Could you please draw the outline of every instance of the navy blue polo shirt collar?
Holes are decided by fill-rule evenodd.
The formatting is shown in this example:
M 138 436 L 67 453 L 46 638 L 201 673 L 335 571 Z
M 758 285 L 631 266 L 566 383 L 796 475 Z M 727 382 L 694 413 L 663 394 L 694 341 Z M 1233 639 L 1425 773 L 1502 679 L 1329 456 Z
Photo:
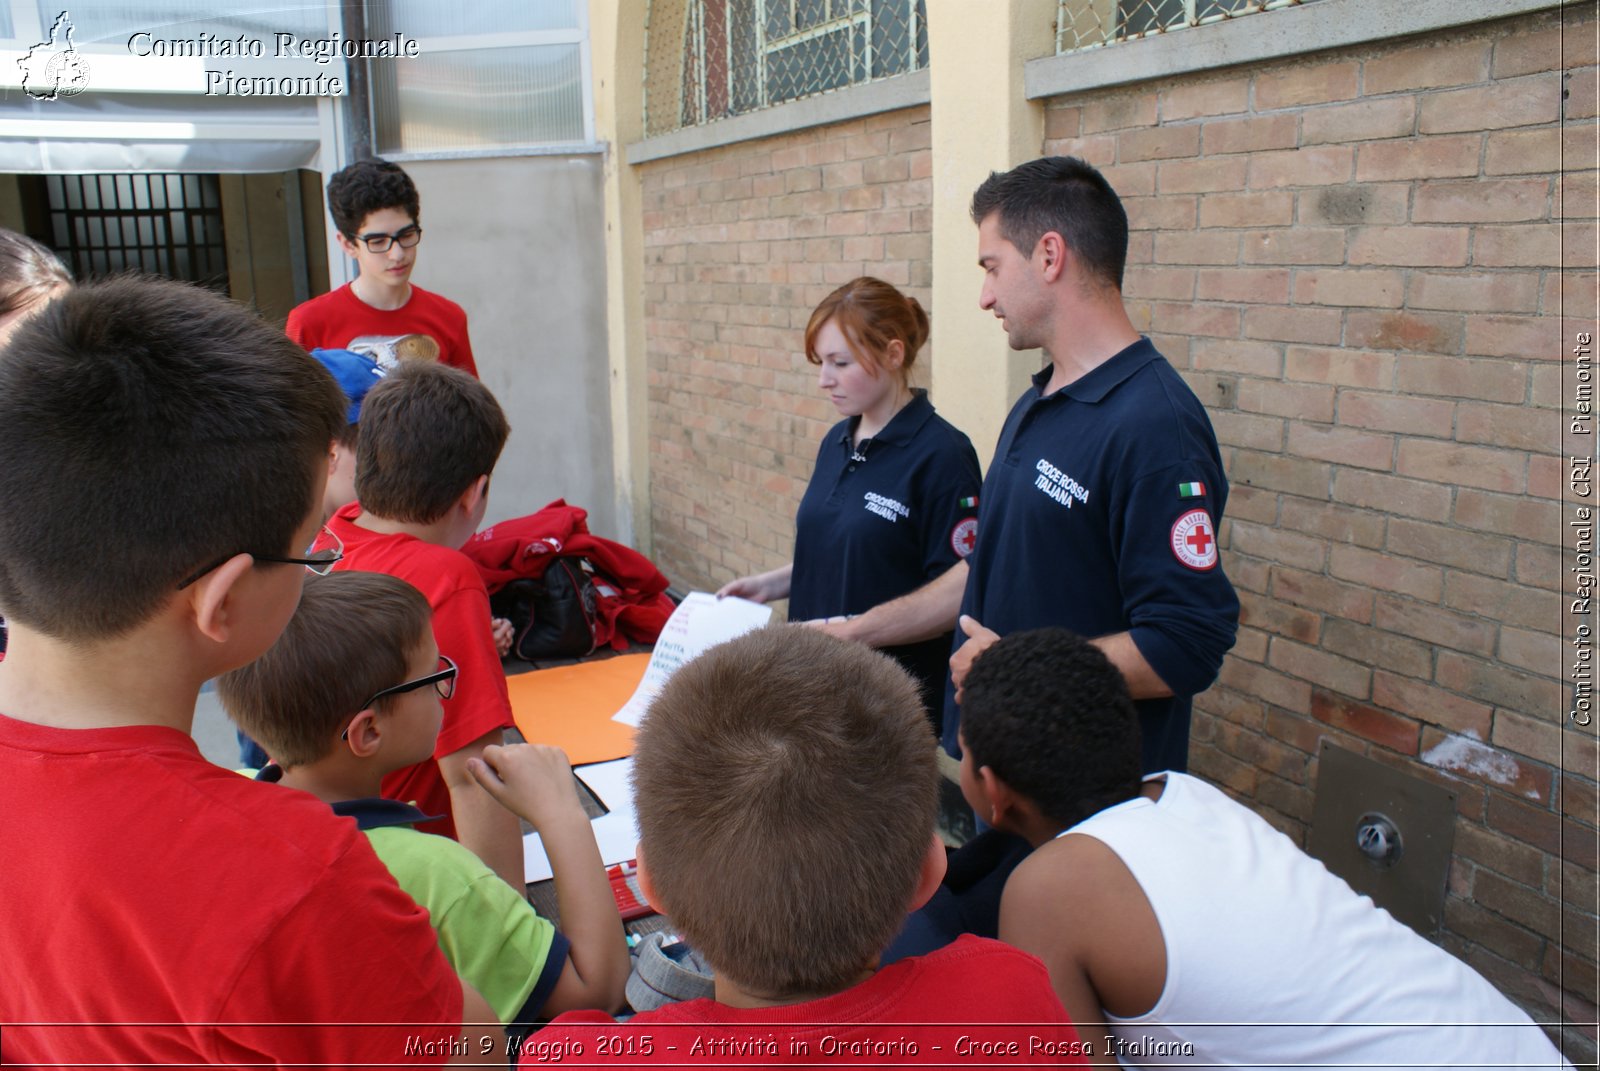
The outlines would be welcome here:
M 1055 393 L 1089 405 L 1100 402 L 1116 388 L 1140 369 L 1160 355 L 1148 338 L 1142 336 L 1139 340 L 1125 348 L 1083 376 Z M 1053 364 L 1048 364 L 1031 378 L 1041 399 L 1054 371 Z
M 908 443 L 934 414 L 934 408 L 928 399 L 926 389 L 912 388 L 912 399 L 893 416 L 887 425 L 871 438 L 873 443 Z M 861 420 L 859 415 L 846 421 L 837 441 L 848 447 Z
M 391 826 L 408 826 L 435 820 L 442 816 L 429 816 L 413 805 L 393 800 L 373 797 L 341 801 L 330 804 L 336 815 L 355 818 L 360 830 Z M 280 783 L 284 771 L 276 763 L 270 763 L 255 774 L 255 780 L 268 783 Z

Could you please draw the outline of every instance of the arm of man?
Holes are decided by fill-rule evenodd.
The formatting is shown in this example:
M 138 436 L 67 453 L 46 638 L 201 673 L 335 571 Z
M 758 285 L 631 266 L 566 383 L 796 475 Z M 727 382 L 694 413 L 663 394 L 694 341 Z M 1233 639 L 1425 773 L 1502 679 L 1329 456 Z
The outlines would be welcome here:
M 503 879 L 520 892 L 525 889 L 525 871 L 521 829 L 516 816 L 496 802 L 478 783 L 469 771 L 468 760 L 481 759 L 485 747 L 502 744 L 504 730 L 496 728 L 456 751 L 436 759 L 450 796 L 454 820 L 459 842 L 472 851 Z
M 954 629 L 959 612 L 968 574 L 968 567 L 964 558 L 940 576 L 908 594 L 873 608 L 865 613 L 845 620 L 833 619 L 806 623 L 838 637 L 864 643 L 875 648 L 904 645 L 934 638 Z

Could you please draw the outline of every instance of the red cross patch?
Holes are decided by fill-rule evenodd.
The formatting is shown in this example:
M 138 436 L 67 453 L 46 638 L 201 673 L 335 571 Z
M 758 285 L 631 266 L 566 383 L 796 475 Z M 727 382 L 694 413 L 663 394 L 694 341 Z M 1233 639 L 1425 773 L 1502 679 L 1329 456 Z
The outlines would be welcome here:
M 1171 531 L 1170 544 L 1175 557 L 1188 568 L 1198 571 L 1208 571 L 1216 566 L 1218 558 L 1214 527 L 1206 511 L 1202 509 L 1193 509 L 1176 519 Z
M 962 520 L 955 525 L 950 536 L 950 546 L 959 558 L 967 558 L 975 548 L 978 523 L 976 518 L 969 517 Z

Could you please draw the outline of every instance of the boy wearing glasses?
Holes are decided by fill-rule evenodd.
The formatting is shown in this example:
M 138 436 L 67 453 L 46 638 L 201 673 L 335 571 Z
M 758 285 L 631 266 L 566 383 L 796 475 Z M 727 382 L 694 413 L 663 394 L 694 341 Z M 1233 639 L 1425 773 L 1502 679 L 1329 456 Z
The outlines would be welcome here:
M 523 887 L 523 845 L 516 817 L 497 804 L 470 775 L 467 762 L 501 741 L 503 730 L 514 724 L 491 619 L 487 590 L 477 566 L 459 549 L 477 529 L 486 511 L 489 480 L 509 431 L 503 411 L 488 389 L 466 373 L 436 363 L 407 361 L 398 365 L 363 398 L 356 458 L 357 500 L 337 510 L 327 523 L 327 531 L 345 547 L 341 568 L 387 573 L 410 583 L 424 594 L 432 608 L 432 629 L 441 651 L 461 668 L 461 683 L 448 701 L 432 755 L 383 779 L 384 797 L 413 802 L 428 815 L 442 817 L 420 828 L 457 839 L 517 890 Z
M 217 690 L 231 717 L 277 758 L 259 777 L 309 792 L 356 822 L 402 888 L 427 910 L 446 956 L 462 977 L 486 998 L 514 1041 L 537 1020 L 571 1009 L 617 1009 L 630 965 L 620 919 L 587 817 L 577 799 L 566 757 L 558 748 L 533 745 L 489 746 L 468 768 L 482 785 L 539 832 L 553 868 L 564 935 L 469 851 L 449 839 L 414 830 L 428 816 L 411 804 L 380 797 L 384 776 L 429 758 L 443 718 L 443 705 L 463 679 L 434 643 L 429 602 L 409 583 L 378 573 L 343 571 L 309 581 L 299 607 L 275 645 L 259 659 L 220 678 Z
M 19 329 L 0 372 L 0 603 L 11 625 L 11 647 L 0 671 L 0 943 L 13 967 L 0 987 L 1 1057 L 16 1064 L 124 1066 L 183 1064 L 344 1066 L 443 1059 L 405 1050 L 406 1036 L 483 1017 L 489 1007 L 462 986 L 439 951 L 426 915 L 397 886 L 364 840 L 314 800 L 253 784 L 204 760 L 189 733 L 201 683 L 256 658 L 275 642 L 301 596 L 307 547 L 317 530 L 328 443 L 344 416 L 335 383 L 311 358 L 244 308 L 198 287 L 125 276 L 71 290 Z M 356 1029 L 308 1026 L 345 1022 L 395 1025 Z
M 285 332 L 305 349 L 378 349 L 383 364 L 384 343 L 409 335 L 425 335 L 438 344 L 438 360 L 475 376 L 477 372 L 468 334 L 466 314 L 458 304 L 410 283 L 421 238 L 419 195 L 411 179 L 398 165 L 377 158 L 358 161 L 334 174 L 327 187 L 327 198 L 339 246 L 358 263 L 359 276 L 350 283 L 299 305 L 288 316 Z

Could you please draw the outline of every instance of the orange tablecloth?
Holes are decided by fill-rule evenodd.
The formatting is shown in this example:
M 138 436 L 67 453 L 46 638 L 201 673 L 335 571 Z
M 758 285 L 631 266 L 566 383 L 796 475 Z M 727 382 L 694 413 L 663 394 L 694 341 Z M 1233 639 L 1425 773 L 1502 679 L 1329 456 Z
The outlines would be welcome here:
M 506 678 L 515 723 L 527 742 L 561 745 L 573 766 L 625 757 L 633 753 L 634 728 L 610 719 L 633 694 L 648 665 L 650 654 L 640 653 L 572 665 L 532 671 Z

